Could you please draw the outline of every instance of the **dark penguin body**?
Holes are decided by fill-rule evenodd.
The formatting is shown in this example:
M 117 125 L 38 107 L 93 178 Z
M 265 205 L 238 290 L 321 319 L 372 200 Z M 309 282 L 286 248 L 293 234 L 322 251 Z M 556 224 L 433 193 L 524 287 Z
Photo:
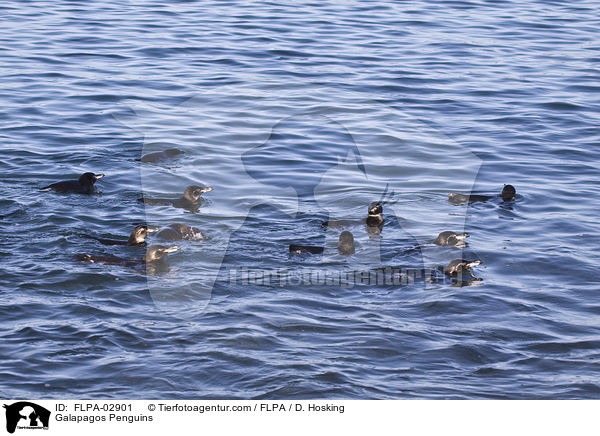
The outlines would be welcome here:
M 159 239 L 167 241 L 187 240 L 200 241 L 207 239 L 206 237 L 198 228 L 189 226 L 179 223 L 173 223 L 159 231 L 156 236 Z
M 453 193 L 448 194 L 448 200 L 452 203 L 456 204 L 460 204 L 478 202 L 483 202 L 494 198 L 493 196 L 483 195 L 473 195 L 475 194 L 468 195 Z
M 88 194 L 92 193 L 96 181 L 104 176 L 104 174 L 96 174 L 88 172 L 81 175 L 78 180 L 71 180 L 54 183 L 40 189 L 47 190 L 52 190 L 59 193 L 71 193 Z
M 146 264 L 155 264 L 164 260 L 168 254 L 176 251 L 180 248 L 177 246 L 168 246 L 152 245 L 147 250 L 146 254 L 140 259 L 128 259 L 115 256 L 100 256 L 85 254 L 81 254 L 76 256 L 77 259 L 83 262 L 106 264 L 111 264 L 125 266 L 134 266 Z
M 96 237 L 92 236 L 87 236 L 96 240 L 105 245 L 120 245 L 124 246 L 127 245 L 132 246 L 137 245 L 141 245 L 145 244 L 145 240 L 148 234 L 156 231 L 159 229 L 156 227 L 151 227 L 144 225 L 137 225 L 132 231 L 128 240 L 121 240 L 101 238 Z
M 368 211 L 368 215 L 366 219 L 358 220 L 332 220 L 326 221 L 321 224 L 323 228 L 334 227 L 332 228 L 347 227 L 362 224 L 366 224 L 370 228 L 377 228 L 379 229 L 383 226 L 384 222 L 382 214 L 383 211 L 381 202 L 372 202 L 369 206 Z
M 365 221 L 363 220 L 362 220 L 340 219 L 342 220 L 331 220 L 322 222 L 321 226 L 326 229 L 326 228 L 330 227 L 334 228 L 345 227 L 349 227 L 361 224 Z
M 181 197 L 176 199 L 162 198 L 148 198 L 144 197 L 137 200 L 149 205 L 168 205 L 189 210 L 197 210 L 199 207 L 200 198 L 202 194 L 213 190 L 213 187 L 202 187 L 194 185 L 187 187 Z
M 87 254 L 79 254 L 74 257 L 79 261 L 84 262 L 104 264 L 112 264 L 126 266 L 134 266 L 140 263 L 134 260 L 122 258 L 115 256 L 93 255 Z
M 516 194 L 516 189 L 511 185 L 504 185 L 502 192 L 498 195 L 479 195 L 473 194 L 467 195 L 454 193 L 448 194 L 448 200 L 452 203 L 459 204 L 488 201 L 489 200 L 500 197 L 504 202 L 513 200 Z
M 143 155 L 139 160 L 144 163 L 156 163 L 162 161 L 167 160 L 176 156 L 185 153 L 181 150 L 176 148 L 172 148 L 162 151 L 154 152 Z
M 384 221 L 382 214 L 383 213 L 382 206 L 380 202 L 374 202 L 369 205 L 368 215 L 365 221 L 366 225 L 367 232 L 372 235 L 379 235 L 381 232 L 383 227 Z
M 366 218 L 366 223 L 368 227 L 381 227 L 384 222 L 382 215 L 383 211 L 381 203 L 377 202 L 372 202 L 369 206 L 367 220 Z
M 448 264 L 444 269 L 444 273 L 449 276 L 453 277 L 462 276 L 463 273 L 468 273 L 472 278 L 477 278 L 472 272 L 471 268 L 475 266 L 479 265 L 483 262 L 480 260 L 468 261 L 461 259 L 455 259 Z
M 338 252 L 343 255 L 349 255 L 354 253 L 355 251 L 354 238 L 352 233 L 348 231 L 344 231 L 339 235 L 338 246 Z
M 324 249 L 324 247 L 304 245 L 290 244 L 289 246 L 289 250 L 290 254 L 319 254 L 323 253 Z
M 436 245 L 445 246 L 454 246 L 462 248 L 468 245 L 462 240 L 470 236 L 468 233 L 460 233 L 458 234 L 454 232 L 450 231 L 444 231 L 439 234 L 437 238 L 433 241 Z

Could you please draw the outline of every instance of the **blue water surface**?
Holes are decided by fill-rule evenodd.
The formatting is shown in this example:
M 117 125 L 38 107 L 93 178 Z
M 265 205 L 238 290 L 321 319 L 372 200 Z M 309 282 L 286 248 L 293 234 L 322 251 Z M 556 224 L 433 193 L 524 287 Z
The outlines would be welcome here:
M 0 111 L 0 249 L 2 279 L 0 283 L 0 396 L 4 398 L 409 399 L 579 399 L 600 397 L 600 288 L 596 270 L 599 263 L 600 51 L 597 1 L 351 1 L 303 2 L 99 0 L 88 1 L 6 1 L 0 5 Z M 73 256 L 84 253 L 141 259 L 143 247 L 107 247 L 82 234 L 124 239 L 135 225 L 145 222 L 160 226 L 179 221 L 200 228 L 210 239 L 204 242 L 181 241 L 166 274 L 146 275 L 143 268 L 79 263 Z M 482 280 L 461 287 L 449 280 L 347 285 L 315 281 L 239 281 L 242 271 L 339 274 L 391 266 L 437 269 L 460 256 L 484 261 L 474 271 Z M 385 224 L 380 234 L 368 233 L 361 223 L 348 226 L 356 241 L 356 254 L 346 257 L 336 252 L 339 229 L 320 227 L 324 219 L 365 217 L 369 202 L 384 199 Z M 191 184 L 214 186 L 196 214 L 166 206 L 145 206 L 136 200 L 144 195 L 175 195 Z M 38 190 L 52 182 L 76 177 L 87 170 L 105 174 L 93 195 L 64 195 Z M 518 188 L 516 201 L 504 204 L 497 200 L 467 206 L 448 203 L 447 194 L 453 191 L 499 193 L 506 182 Z M 433 246 L 430 240 L 443 230 L 466 231 L 471 235 L 466 249 Z M 141 164 L 142 153 L 178 146 L 186 155 L 161 164 Z M 288 256 L 290 242 L 325 246 L 323 255 Z

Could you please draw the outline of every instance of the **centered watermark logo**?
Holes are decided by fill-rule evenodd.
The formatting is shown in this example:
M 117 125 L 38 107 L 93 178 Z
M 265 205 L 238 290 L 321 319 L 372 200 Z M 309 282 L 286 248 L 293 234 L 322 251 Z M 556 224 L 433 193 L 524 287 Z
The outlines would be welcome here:
M 178 196 L 189 186 L 214 187 L 212 191 L 203 193 L 196 210 L 187 210 L 169 205 L 145 204 L 145 212 L 148 225 L 161 227 L 183 224 L 200 230 L 208 237 L 202 241 L 183 241 L 179 251 L 170 256 L 168 274 L 148 274 L 148 287 L 156 305 L 175 314 L 193 315 L 204 311 L 216 286 L 237 286 L 237 271 L 244 268 L 252 270 L 295 269 L 298 263 L 307 262 L 313 270 L 326 263 L 328 272 L 341 278 L 346 270 L 365 271 L 392 268 L 399 270 L 439 270 L 438 266 L 460 256 L 458 249 L 442 257 L 426 240 L 444 230 L 463 231 L 466 214 L 449 212 L 439 205 L 450 190 L 468 191 L 472 189 L 481 161 L 477 156 L 430 125 L 400 110 L 353 92 L 319 92 L 311 95 L 295 89 L 269 92 L 241 87 L 227 86 L 197 95 L 172 108 L 133 104 L 117 118 L 144 137 L 143 155 L 175 148 L 184 152 L 165 163 L 140 163 L 142 194 L 149 197 Z M 342 231 L 352 233 L 355 246 L 344 255 L 337 248 Z M 306 240 L 309 256 L 288 258 L 288 246 L 301 248 Z M 364 220 L 377 213 L 377 203 L 382 209 L 382 226 L 365 224 Z M 420 275 L 427 286 L 429 275 L 424 272 Z M 403 280 L 401 271 L 395 279 Z

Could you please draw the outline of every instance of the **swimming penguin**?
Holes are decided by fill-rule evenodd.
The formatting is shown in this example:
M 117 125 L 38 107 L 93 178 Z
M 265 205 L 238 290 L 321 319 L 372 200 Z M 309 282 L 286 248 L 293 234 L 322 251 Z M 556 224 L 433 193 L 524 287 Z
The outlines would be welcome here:
M 480 260 L 468 261 L 460 259 L 455 259 L 448 264 L 444 269 L 444 273 L 449 276 L 454 277 L 467 273 L 474 278 L 477 278 L 470 269 L 473 267 L 481 264 L 483 262 Z
M 184 153 L 185 152 L 181 150 L 176 148 L 170 148 L 163 151 L 154 152 L 143 155 L 139 160 L 144 163 L 154 163 L 168 159 Z
M 89 194 L 93 191 L 95 182 L 104 176 L 104 174 L 95 174 L 90 172 L 86 172 L 80 176 L 78 180 L 71 180 L 54 183 L 43 188 L 40 189 L 45 190 L 53 190 L 60 193 L 72 193 Z
M 368 211 L 368 215 L 366 219 L 358 220 L 331 220 L 322 222 L 321 226 L 324 228 L 333 227 L 343 227 L 357 225 L 366 223 L 367 227 L 372 228 L 381 228 L 384 222 L 382 214 L 383 210 L 381 202 L 372 202 L 369 206 Z
M 355 253 L 354 239 L 353 234 L 348 231 L 344 231 L 339 235 L 338 246 L 338 252 L 343 255 L 349 255 Z
M 169 246 L 153 245 L 148 248 L 146 254 L 140 259 L 128 259 L 115 256 L 100 256 L 85 254 L 79 254 L 75 258 L 83 262 L 106 264 L 112 264 L 124 266 L 135 266 L 143 264 L 148 264 L 157 263 L 165 259 L 168 253 L 176 252 L 181 247 L 175 246 Z
M 380 202 L 372 202 L 369 206 L 368 212 L 368 216 L 366 220 L 367 227 L 379 227 L 383 225 L 384 221 L 382 215 L 383 211 L 382 206 Z
M 453 193 L 448 194 L 448 199 L 451 203 L 458 204 L 478 202 L 487 201 L 491 199 L 499 197 L 502 198 L 502 201 L 509 201 L 513 200 L 516 194 L 516 189 L 511 185 L 504 185 L 502 192 L 498 195 L 476 195 L 472 194 L 468 195 Z
M 462 240 L 471 236 L 467 233 L 460 233 L 458 234 L 454 232 L 450 231 L 445 231 L 441 232 L 433 242 L 437 245 L 444 246 L 454 246 L 462 248 L 467 246 L 467 243 Z
M 186 240 L 201 241 L 207 239 L 206 237 L 198 228 L 189 226 L 179 223 L 174 223 L 162 229 L 156 234 L 156 238 L 167 241 Z
M 182 208 L 190 210 L 197 210 L 199 206 L 200 196 L 204 193 L 214 190 L 212 187 L 202 187 L 193 185 L 187 187 L 181 197 L 176 199 L 160 198 L 148 198 L 144 197 L 137 200 L 149 205 L 171 205 L 178 208 Z
M 132 231 L 130 235 L 128 240 L 120 240 L 100 238 L 98 237 L 86 235 L 88 237 L 96 240 L 105 245 L 141 245 L 145 244 L 145 239 L 149 233 L 155 232 L 159 230 L 159 227 L 153 227 L 145 225 L 137 225 Z
M 324 247 L 304 245 L 290 244 L 289 246 L 289 250 L 290 254 L 308 254 L 306 253 L 315 254 L 319 254 L 323 253 L 324 249 Z

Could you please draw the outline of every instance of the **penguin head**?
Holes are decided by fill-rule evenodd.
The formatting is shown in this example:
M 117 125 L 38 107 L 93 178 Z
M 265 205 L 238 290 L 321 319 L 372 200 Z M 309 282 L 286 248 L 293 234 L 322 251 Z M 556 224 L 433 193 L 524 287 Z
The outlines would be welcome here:
M 180 246 L 168 246 L 154 245 L 149 247 L 144 258 L 146 262 L 155 262 L 160 260 L 164 258 L 168 254 L 179 250 Z
M 199 241 L 207 239 L 206 235 L 200 230 L 198 228 L 194 227 L 190 227 L 189 230 L 189 236 L 188 234 L 189 239 L 195 241 Z
M 462 233 L 458 234 L 454 232 L 450 231 L 445 231 L 440 233 L 434 241 L 436 244 L 441 245 L 455 246 L 461 248 L 466 247 L 467 243 L 462 240 L 471 236 L 467 233 Z
M 137 243 L 143 243 L 148 234 L 157 231 L 160 227 L 156 227 L 144 225 L 137 225 L 133 230 L 129 238 L 130 242 Z
M 454 234 L 452 235 L 450 235 L 447 239 L 447 245 L 459 247 L 465 247 L 466 245 L 466 243 L 462 241 Z
M 464 272 L 469 272 L 472 276 L 471 268 L 475 266 L 479 265 L 483 262 L 480 260 L 469 261 L 461 259 L 456 259 L 451 261 L 444 270 L 445 273 L 451 276 L 455 276 Z
M 200 197 L 204 192 L 208 192 L 213 190 L 213 188 L 211 187 L 202 187 L 194 185 L 190 186 L 188 186 L 184 192 L 183 197 L 188 200 L 192 202 L 197 202 L 200 198 Z
M 503 201 L 508 201 L 513 200 L 516 194 L 516 189 L 511 185 L 504 185 L 503 189 L 501 193 L 501 198 L 502 196 Z
M 350 244 L 354 244 L 354 238 L 352 233 L 348 231 L 344 231 L 340 234 L 339 238 L 339 242 L 341 243 Z
M 368 209 L 368 214 L 371 215 L 378 215 L 382 214 L 383 210 L 382 205 L 380 202 L 371 202 Z
M 99 179 L 105 176 L 103 175 L 105 174 L 95 174 L 91 172 L 86 172 L 79 177 L 79 182 L 83 185 L 92 185 Z
M 338 246 L 338 251 L 342 254 L 346 255 L 353 254 L 355 251 L 354 238 L 352 233 L 348 231 L 344 231 L 339 235 Z

